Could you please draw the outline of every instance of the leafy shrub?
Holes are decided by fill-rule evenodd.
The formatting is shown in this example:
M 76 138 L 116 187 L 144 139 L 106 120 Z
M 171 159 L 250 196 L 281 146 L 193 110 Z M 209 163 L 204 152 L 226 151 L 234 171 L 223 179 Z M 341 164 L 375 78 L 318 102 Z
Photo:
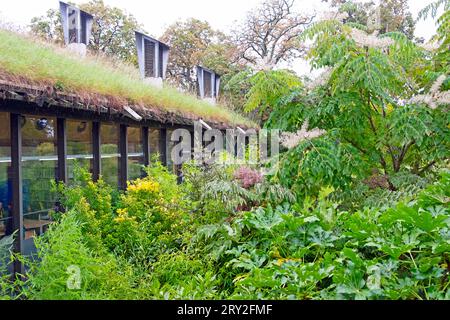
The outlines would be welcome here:
M 158 257 L 158 261 L 153 264 L 151 268 L 151 272 L 146 283 L 150 285 L 153 297 L 167 299 L 217 299 L 219 296 L 218 288 L 219 282 L 211 266 L 200 257 L 196 258 L 185 252 L 179 251 L 180 252 L 163 254 Z
M 101 189 L 103 182 L 91 183 L 86 175 L 84 182 L 61 189 L 67 210 L 43 237 L 37 238 L 38 260 L 28 261 L 29 271 L 20 296 L 29 299 L 214 299 L 221 298 L 244 299 L 449 299 L 450 237 L 450 171 L 444 171 L 439 181 L 423 189 L 417 196 L 412 189 L 410 196 L 388 208 L 367 207 L 346 212 L 336 200 L 338 192 L 331 186 L 321 188 L 316 196 L 305 196 L 301 202 L 285 201 L 273 195 L 274 201 L 262 197 L 276 192 L 277 186 L 266 179 L 245 190 L 234 177 L 235 168 L 211 167 L 210 171 L 200 167 L 187 167 L 186 184 L 177 185 L 175 177 L 158 164 L 148 169 L 149 176 L 130 183 L 126 191 L 115 200 Z M 249 210 L 229 210 L 222 201 L 233 197 L 230 190 L 207 190 L 220 183 L 236 186 L 242 189 L 244 202 L 255 201 Z M 67 285 L 71 274 L 66 272 L 75 265 L 81 272 L 81 289 L 71 290 Z M 396 185 L 403 188 L 408 185 L 426 183 L 421 177 L 399 176 Z M 206 194 L 195 193 L 199 187 Z M 221 208 L 205 212 L 216 205 Z
M 429 187 L 421 193 L 417 202 L 401 203 L 383 212 L 371 208 L 351 214 L 337 210 L 337 205 L 330 203 L 324 198 L 330 191 L 324 193 L 316 207 L 276 208 L 258 209 L 252 212 L 245 213 L 230 224 L 212 225 L 200 228 L 193 245 L 198 248 L 203 242 L 204 254 L 217 261 L 217 268 L 225 269 L 233 275 L 234 283 L 232 298 L 259 299 L 450 299 L 449 259 L 450 245 L 450 218 L 449 207 L 450 173 L 445 171 L 439 183 Z
M 239 167 L 235 165 L 209 165 L 205 167 L 201 167 L 191 163 L 183 165 L 183 173 L 184 173 L 187 192 L 194 206 L 196 205 L 201 216 L 212 215 L 213 219 L 205 222 L 205 224 L 219 220 L 224 217 L 229 217 L 240 211 L 250 210 L 260 205 L 273 204 L 277 204 L 296 200 L 292 192 L 279 184 L 273 183 L 261 175 L 257 170 L 246 167 Z
M 112 299 L 125 299 L 131 297 L 130 270 L 119 263 L 114 256 L 106 254 L 99 254 L 89 248 L 82 231 L 82 227 L 75 211 L 70 211 L 62 216 L 58 224 L 52 225 L 44 237 L 35 239 L 38 255 L 38 260 L 28 262 L 29 270 L 26 275 L 27 279 L 22 288 L 23 297 L 36 300 L 57 299 L 69 300 Z M 80 280 L 78 288 L 77 278 L 71 277 L 79 269 Z
M 11 262 L 11 250 L 13 245 L 14 237 L 12 236 L 7 236 L 0 239 L 0 300 L 9 299 L 13 291 L 14 284 L 10 282 L 10 276 L 8 273 L 8 267 Z

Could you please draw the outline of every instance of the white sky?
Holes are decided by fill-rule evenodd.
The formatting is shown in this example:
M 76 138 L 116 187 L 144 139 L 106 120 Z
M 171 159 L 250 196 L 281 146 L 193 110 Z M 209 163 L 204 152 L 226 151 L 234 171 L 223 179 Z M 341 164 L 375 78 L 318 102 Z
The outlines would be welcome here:
M 151 35 L 158 37 L 162 34 L 166 27 L 176 21 L 192 17 L 207 21 L 215 28 L 226 32 L 233 28 L 237 22 L 244 19 L 247 12 L 259 4 L 263 0 L 164 0 L 160 1 L 152 0 L 103 0 L 106 4 L 121 8 L 134 15 L 137 19 Z M 24 27 L 28 25 L 32 17 L 42 15 L 51 7 L 58 8 L 58 0 L 0 0 L 0 20 Z M 320 0 L 296 0 L 297 12 L 309 12 L 326 10 L 326 5 Z M 429 19 L 416 24 L 416 35 L 428 39 L 435 33 L 436 28 L 433 20 Z M 434 0 L 408 0 L 410 9 L 415 19 L 419 11 Z M 291 67 L 299 73 L 306 73 L 310 70 L 303 61 L 296 61 Z M 71 0 L 77 4 L 86 2 L 89 0 Z

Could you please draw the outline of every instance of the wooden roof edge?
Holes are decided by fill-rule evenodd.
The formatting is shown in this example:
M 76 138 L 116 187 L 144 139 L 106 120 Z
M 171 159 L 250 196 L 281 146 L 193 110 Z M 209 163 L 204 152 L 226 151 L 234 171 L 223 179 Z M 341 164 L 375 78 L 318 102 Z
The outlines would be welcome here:
M 0 79 L 0 98 L 35 103 L 42 107 L 46 103 L 50 105 L 64 108 L 81 109 L 99 113 L 111 113 L 115 114 L 124 112 L 120 108 L 108 106 L 108 99 L 104 96 L 101 104 L 87 103 L 81 98 L 72 93 L 62 92 L 48 86 L 44 87 L 40 87 L 33 85 L 27 85 L 23 84 L 19 85 Z M 157 108 L 153 108 L 129 104 L 135 111 L 139 113 L 144 119 L 159 122 L 162 124 L 172 123 L 182 125 L 193 125 L 195 121 L 202 119 L 202 117 L 193 116 L 191 117 L 178 114 L 175 112 Z M 236 127 L 223 121 L 206 120 L 214 128 L 222 130 L 228 129 Z M 244 125 L 239 126 L 245 129 L 250 129 Z M 98 97 L 101 101 L 102 96 Z

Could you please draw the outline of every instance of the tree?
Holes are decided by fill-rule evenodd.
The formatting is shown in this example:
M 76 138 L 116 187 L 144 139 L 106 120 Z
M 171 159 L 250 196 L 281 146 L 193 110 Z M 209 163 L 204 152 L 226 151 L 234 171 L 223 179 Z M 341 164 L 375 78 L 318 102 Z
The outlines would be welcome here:
M 316 188 L 328 184 L 337 189 L 349 188 L 355 181 L 362 181 L 375 172 L 381 172 L 371 178 L 380 180 L 381 174 L 384 181 L 383 185 L 395 190 L 391 177 L 401 172 L 418 175 L 423 175 L 450 157 L 450 130 L 448 126 L 449 86 L 450 79 L 446 73 L 434 69 L 434 62 L 425 51 L 399 32 L 392 32 L 377 36 L 335 19 L 318 22 L 303 33 L 303 39 L 313 41 L 309 55 L 313 66 L 327 70 L 308 90 L 300 89 L 287 96 L 276 107 L 267 123 L 267 127 L 296 132 L 292 137 L 296 143 L 286 143 L 292 149 L 284 155 L 280 172 L 281 179 L 299 188 L 299 192 L 317 192 Z M 307 128 L 318 128 L 321 137 L 314 139 L 298 139 L 299 133 L 309 132 Z M 304 123 L 310 123 L 306 129 Z
M 233 32 L 239 51 L 240 58 L 258 69 L 270 70 L 283 61 L 289 61 L 300 56 L 306 50 L 298 40 L 298 36 L 313 21 L 313 16 L 307 15 L 303 15 L 293 12 L 294 0 L 266 0 L 262 5 L 249 13 L 243 24 Z
M 418 20 L 425 19 L 429 14 L 433 18 L 437 18 L 437 33 L 432 39 L 432 43 L 437 44 L 435 61 L 437 61 L 435 65 L 437 70 L 441 70 L 446 73 L 450 72 L 450 0 L 439 0 L 432 3 L 427 6 L 419 12 Z M 443 13 L 438 18 L 437 15 L 440 8 L 443 8 Z
M 216 71 L 220 74 L 225 74 L 232 71 L 235 52 L 236 49 L 226 35 L 221 32 L 212 29 L 208 22 L 198 20 L 192 18 L 185 21 L 174 23 L 168 27 L 161 38 L 162 41 L 168 44 L 171 48 L 167 77 L 169 82 L 182 89 L 191 92 L 195 92 L 196 88 L 196 78 L 193 71 L 198 64 Z
M 59 10 L 53 9 L 49 9 L 44 16 L 36 17 L 32 18 L 30 26 L 32 34 L 45 39 L 48 41 L 52 41 L 60 43 L 64 43 L 64 38 L 62 24 L 60 15 Z
M 142 27 L 132 15 L 126 13 L 119 8 L 107 6 L 102 0 L 91 0 L 90 2 L 80 5 L 80 8 L 88 12 L 94 16 L 92 35 L 89 46 L 90 50 L 117 57 L 127 62 L 137 64 L 137 56 L 135 42 L 134 30 L 142 29 Z M 50 9 L 44 16 L 36 17 L 31 20 L 31 32 L 48 40 L 63 43 L 63 35 L 60 15 L 58 10 Z
M 360 2 L 348 0 L 331 0 L 331 7 L 337 7 L 340 12 L 348 15 L 344 20 L 345 23 L 356 23 L 366 26 L 371 33 L 375 28 L 382 34 L 389 32 L 398 31 L 404 33 L 410 39 L 414 38 L 415 23 L 411 13 L 408 10 L 408 5 L 407 0 L 392 0 L 380 1 L 379 5 L 372 1 L 370 2 Z

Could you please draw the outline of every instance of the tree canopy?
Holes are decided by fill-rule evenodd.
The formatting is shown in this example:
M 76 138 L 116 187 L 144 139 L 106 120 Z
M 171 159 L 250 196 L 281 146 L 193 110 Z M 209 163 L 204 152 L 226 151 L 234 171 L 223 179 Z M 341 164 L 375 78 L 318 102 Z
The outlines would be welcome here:
M 225 74 L 230 72 L 234 69 L 233 65 L 236 48 L 225 34 L 212 28 L 207 22 L 196 19 L 187 19 L 189 20 L 174 23 L 167 28 L 161 38 L 162 41 L 166 43 L 171 47 L 169 64 L 168 69 L 168 80 L 178 87 L 191 92 L 195 92 L 196 88 L 196 80 L 194 72 L 194 68 L 198 65 L 214 70 L 220 74 Z
M 291 61 L 301 55 L 305 49 L 304 45 L 298 40 L 298 35 L 313 21 L 313 16 L 295 12 L 293 8 L 295 2 L 292 0 L 267 0 L 258 7 L 248 13 L 247 17 L 237 29 L 233 32 L 239 51 L 240 58 L 257 69 L 271 70 L 282 61 Z
M 356 177 L 368 177 L 374 169 L 385 175 L 386 185 L 393 190 L 389 176 L 404 170 L 419 175 L 429 170 L 437 163 L 448 160 L 450 147 L 448 121 L 449 88 L 450 78 L 442 67 L 433 63 L 437 53 L 428 51 L 415 44 L 401 32 L 392 32 L 379 36 L 369 34 L 337 18 L 316 23 L 302 35 L 302 39 L 314 41 L 308 56 L 314 68 L 323 68 L 324 72 L 316 81 L 280 100 L 267 123 L 268 127 L 297 131 L 306 122 L 328 133 L 315 140 L 304 139 L 293 145 L 287 144 L 291 149 L 285 156 L 285 165 L 280 173 L 283 178 L 304 191 L 318 184 L 328 183 L 336 187 L 349 187 Z M 299 178 L 288 180 L 288 176 Z

